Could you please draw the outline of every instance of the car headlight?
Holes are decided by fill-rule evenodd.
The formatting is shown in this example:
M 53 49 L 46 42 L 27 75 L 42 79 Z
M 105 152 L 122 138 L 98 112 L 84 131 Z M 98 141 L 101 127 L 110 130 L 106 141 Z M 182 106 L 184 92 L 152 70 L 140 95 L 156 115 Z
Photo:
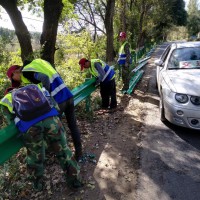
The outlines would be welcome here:
M 188 96 L 184 94 L 177 94 L 176 93 L 175 98 L 179 103 L 184 103 L 188 102 Z
M 200 105 L 200 97 L 196 96 L 191 96 L 190 101 L 191 99 L 191 102 L 195 105 Z

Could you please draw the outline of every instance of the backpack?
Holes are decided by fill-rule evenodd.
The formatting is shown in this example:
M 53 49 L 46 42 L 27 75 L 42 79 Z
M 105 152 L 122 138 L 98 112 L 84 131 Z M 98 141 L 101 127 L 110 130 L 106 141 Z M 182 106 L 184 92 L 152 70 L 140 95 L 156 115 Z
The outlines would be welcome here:
M 37 85 L 31 84 L 13 91 L 12 93 L 12 97 L 13 109 L 17 117 L 24 121 L 29 121 L 34 119 L 50 111 L 52 107 L 51 104 L 48 99 L 45 95 L 39 88 Z

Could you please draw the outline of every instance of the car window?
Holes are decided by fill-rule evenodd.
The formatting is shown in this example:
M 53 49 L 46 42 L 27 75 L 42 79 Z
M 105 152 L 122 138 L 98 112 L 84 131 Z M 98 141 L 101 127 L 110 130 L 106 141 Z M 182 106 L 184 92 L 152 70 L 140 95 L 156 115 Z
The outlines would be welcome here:
M 194 68 L 200 68 L 200 47 L 189 47 L 187 48 L 183 48 L 175 49 L 172 53 L 169 59 L 168 68 L 169 69 L 177 69 Z
M 164 63 L 166 59 L 171 47 L 171 45 L 168 45 L 166 49 L 161 56 L 161 59 Z

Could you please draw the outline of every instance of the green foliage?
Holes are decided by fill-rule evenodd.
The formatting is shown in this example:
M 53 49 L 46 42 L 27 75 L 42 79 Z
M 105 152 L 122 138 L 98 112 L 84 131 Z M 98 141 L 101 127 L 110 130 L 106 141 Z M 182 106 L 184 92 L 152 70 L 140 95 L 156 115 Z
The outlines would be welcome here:
M 18 0 L 17 3 L 20 8 L 20 9 L 24 10 L 26 6 L 27 8 L 28 6 L 28 11 L 30 11 L 32 13 L 37 15 L 38 16 L 42 16 L 43 4 L 44 1 L 42 0 L 35 1 L 33 0 Z
M 200 31 L 200 13 L 198 9 L 198 5 L 197 0 L 190 0 L 188 6 L 188 17 L 187 28 L 190 36 L 196 36 Z
M 86 105 L 85 101 L 82 102 L 80 102 L 79 105 L 76 106 L 76 111 L 77 109 L 76 115 L 79 119 L 83 119 L 92 121 L 94 118 L 94 110 L 91 108 L 92 109 L 87 112 L 86 111 Z
M 8 62 L 9 62 L 10 58 L 10 53 L 8 48 L 5 47 L 7 47 L 9 43 L 11 43 L 14 37 L 14 32 L 12 31 L 7 30 L 9 29 L 0 28 L 0 66 L 4 65 L 2 64 Z
M 77 1 L 75 0 L 64 0 L 62 1 L 64 6 L 63 5 L 63 9 L 61 15 L 60 21 L 62 21 L 66 18 L 70 18 L 70 19 L 74 17 L 73 10 L 74 12 L 74 6 L 73 4 Z
M 15 32 L 6 28 L 4 28 L 0 27 L 0 36 L 2 43 L 7 44 L 7 43 L 11 43 L 15 36 Z
M 190 36 L 197 35 L 197 34 L 200 30 L 200 14 L 199 16 L 195 15 L 189 15 L 188 20 L 187 26 L 188 30 Z
M 86 74 L 82 72 L 80 72 L 80 68 L 78 64 L 77 64 L 79 60 L 77 59 L 73 59 L 69 58 L 65 63 L 60 64 L 56 64 L 56 69 L 59 73 L 68 87 L 71 89 L 72 89 L 84 82 L 85 78 L 86 78 Z
M 91 94 L 90 99 L 90 106 L 89 111 L 86 112 L 86 101 L 83 101 L 79 103 L 76 107 L 77 112 L 77 116 L 80 120 L 82 118 L 85 119 L 90 120 L 90 121 L 94 120 L 94 111 L 95 111 L 101 108 L 101 106 L 102 100 L 100 96 L 99 89 L 96 90 L 96 91 Z
M 97 57 L 101 59 L 105 58 L 105 38 L 103 37 L 99 37 L 99 40 L 95 43 L 93 42 L 89 33 L 85 31 L 84 31 L 80 34 L 75 34 L 60 35 L 59 34 L 57 43 L 58 49 L 56 52 L 55 57 L 55 62 L 56 68 L 62 77 L 69 88 L 74 88 L 84 82 L 86 78 L 90 77 L 90 76 L 86 70 L 86 72 L 82 72 L 80 71 L 80 67 L 78 63 L 79 61 L 82 57 L 86 57 L 87 59 L 96 58 L 98 58 Z
M 66 57 L 70 57 L 74 55 L 75 57 L 79 56 L 89 58 L 87 59 L 96 58 L 100 58 L 105 57 L 105 37 L 99 37 L 98 41 L 94 42 L 93 41 L 89 32 L 85 31 L 80 32 L 82 33 L 76 34 L 77 33 L 71 34 L 63 35 L 58 36 L 58 44 L 59 48 L 62 48 L 66 55 Z
M 185 2 L 182 0 L 177 0 L 173 2 L 172 0 L 171 12 L 170 15 L 171 13 L 171 18 L 174 25 L 183 26 L 185 26 L 187 22 L 187 13 L 185 9 Z
M 135 48 L 138 42 L 143 45 L 146 43 L 153 41 L 157 41 L 161 40 L 166 37 L 166 33 L 171 27 L 175 25 L 182 26 L 186 24 L 187 14 L 184 8 L 185 4 L 183 0 L 175 0 L 171 1 L 165 0 L 149 0 L 143 1 L 139 0 L 133 1 L 126 1 L 126 11 L 122 13 L 125 17 L 126 23 L 124 28 L 122 22 L 122 16 L 120 13 L 122 8 L 120 0 L 116 1 L 116 2 L 116 8 L 114 24 L 114 28 L 117 35 L 123 27 L 125 32 L 126 31 L 131 39 L 131 44 L 132 48 Z
M 20 54 L 18 57 L 18 53 L 20 52 L 13 52 L 14 48 L 13 50 L 10 45 L 13 41 L 14 37 L 14 31 L 11 31 L 7 29 L 1 28 L 0 31 L 0 98 L 3 97 L 5 89 L 10 86 L 10 82 L 6 76 L 6 72 L 9 66 L 18 63 L 22 62 L 21 61 Z
M 182 26 L 174 26 L 174 28 L 173 26 L 169 32 L 168 30 L 167 39 L 168 41 L 183 40 L 187 38 L 188 38 L 188 32 L 186 27 Z

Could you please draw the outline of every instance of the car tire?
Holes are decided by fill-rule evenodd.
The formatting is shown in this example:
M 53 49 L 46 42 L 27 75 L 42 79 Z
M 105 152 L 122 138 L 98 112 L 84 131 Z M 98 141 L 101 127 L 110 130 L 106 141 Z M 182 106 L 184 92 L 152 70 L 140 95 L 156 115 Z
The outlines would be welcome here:
M 162 94 L 160 95 L 159 108 L 160 119 L 163 123 L 164 122 L 166 121 L 164 109 L 164 105 L 163 101 Z

